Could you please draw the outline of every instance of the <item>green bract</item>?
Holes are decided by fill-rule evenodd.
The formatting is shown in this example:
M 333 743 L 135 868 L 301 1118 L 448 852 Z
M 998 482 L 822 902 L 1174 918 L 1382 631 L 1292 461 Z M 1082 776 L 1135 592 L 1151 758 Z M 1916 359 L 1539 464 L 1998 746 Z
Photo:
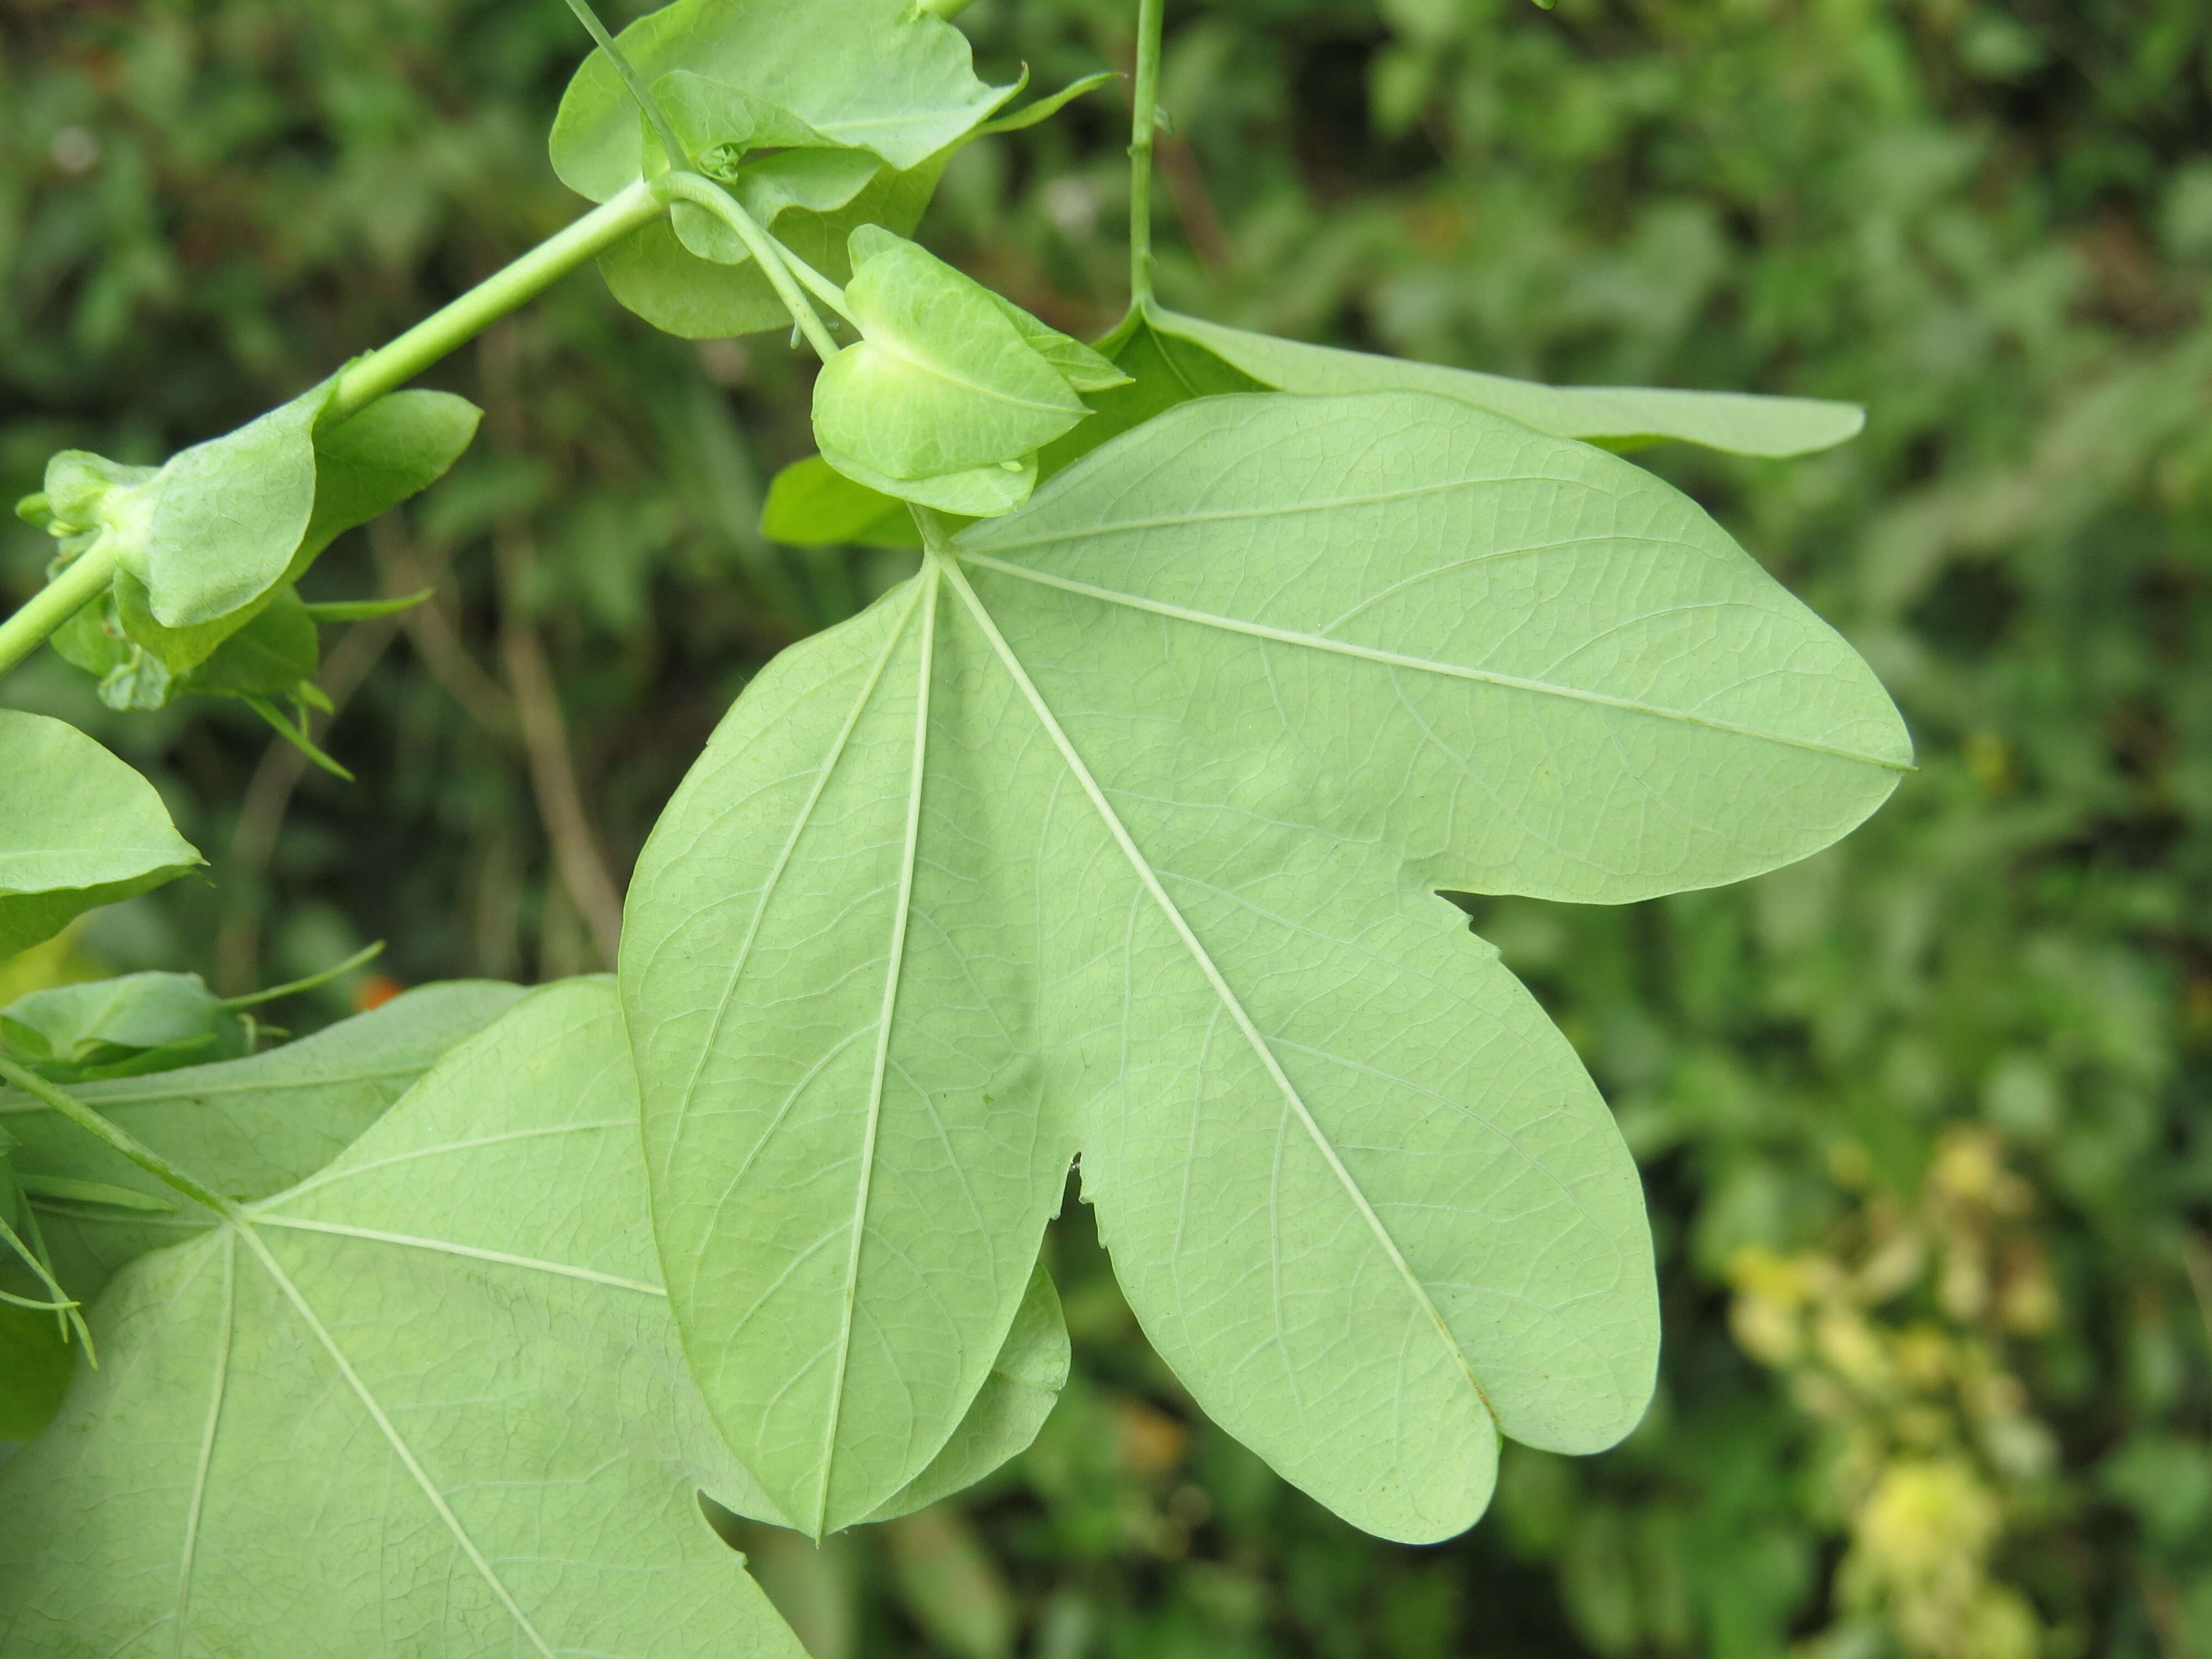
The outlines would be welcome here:
M 722 1486 L 727 1463 L 695 1403 L 653 1272 L 619 1016 L 605 985 L 585 980 L 541 991 L 446 1060 L 334 1164 L 196 1239 L 142 1258 L 107 1291 L 94 1317 L 102 1367 L 79 1378 L 55 1426 L 0 1472 L 0 1656 L 45 1656 L 72 1649 L 344 1655 L 523 1653 L 801 1655 L 801 1650 L 704 1520 L 696 1491 Z
M 911 514 L 902 501 L 852 481 L 817 455 L 798 461 L 779 471 L 772 481 L 761 514 L 760 530 L 769 538 L 799 546 L 817 546 L 843 543 L 901 548 L 919 548 L 922 543 Z
M 64 1082 L 135 1075 L 172 1068 L 190 1060 L 223 1058 L 220 1045 L 243 1053 L 243 1031 L 235 1019 L 224 1019 L 224 1007 L 197 974 L 146 972 L 115 979 L 58 987 L 27 994 L 0 1011 L 0 1038 L 23 1061 L 49 1077 Z
M 1010 89 L 990 88 L 974 76 L 969 44 L 957 29 L 904 0 L 817 0 L 799 11 L 776 0 L 678 0 L 621 30 L 617 43 L 660 99 L 662 77 L 675 70 L 707 85 L 677 89 L 662 102 L 686 143 L 751 143 L 754 131 L 716 131 L 714 100 L 721 88 L 738 94 L 722 106 L 781 112 L 830 143 L 868 150 L 896 168 L 911 169 L 982 123 Z M 605 54 L 594 52 L 570 82 L 554 123 L 550 150 L 562 181 L 593 201 L 603 201 L 667 161 L 647 156 L 653 145 L 630 94 Z M 789 144 L 793 136 L 770 132 L 764 142 Z
M 175 832 L 156 793 L 141 776 L 90 739 L 58 720 L 0 708 L 0 957 L 51 937 L 78 914 L 158 886 L 203 862 L 198 852 Z
M 447 393 L 409 390 L 380 398 L 346 421 L 311 434 L 312 496 L 307 519 L 292 535 L 275 580 L 210 619 L 173 628 L 164 618 L 141 569 L 127 558 L 110 594 L 88 605 L 53 638 L 57 649 L 74 664 L 102 677 L 102 700 L 121 708 L 157 708 L 179 692 L 281 696 L 317 672 L 316 637 L 291 587 L 334 538 L 427 488 L 447 470 L 471 440 L 481 413 L 464 399 Z M 189 456 L 203 475 L 224 464 L 237 471 L 233 485 L 241 492 L 262 446 L 219 441 L 182 453 L 160 471 L 143 468 L 132 511 L 145 520 L 147 503 L 166 498 L 169 486 L 159 482 Z M 49 472 L 50 529 L 60 535 L 79 521 L 64 516 L 53 474 L 66 461 L 77 474 L 91 459 L 73 453 L 57 458 Z M 211 564 L 228 559 L 231 544 L 212 532 L 204 553 Z M 265 573 L 273 562 L 273 541 L 259 549 L 254 569 Z M 131 521 L 126 514 L 112 532 L 127 538 Z M 194 556 L 186 546 L 174 552 L 177 562 Z
M 1747 877 L 1824 846 L 1879 805 L 1910 759 L 1898 715 L 1862 661 L 1684 497 L 1627 463 L 1452 399 L 1402 391 L 1341 398 L 1217 398 L 1176 409 L 1075 466 L 1021 512 L 970 528 L 862 618 L 785 654 L 739 702 L 655 832 L 633 887 L 623 965 L 665 1264 L 696 1374 L 738 1455 L 784 1507 L 831 1528 L 868 1513 L 936 1451 L 981 1386 L 1074 1151 L 1133 1306 L 1200 1401 L 1288 1477 L 1370 1531 L 1419 1540 L 1463 1528 L 1487 1501 L 1498 1431 L 1555 1449 L 1593 1450 L 1626 1431 L 1648 1397 L 1658 1329 L 1634 1167 L 1571 1049 L 1437 889 L 1613 902 Z
M 847 235 L 862 224 L 884 224 L 902 234 L 914 229 L 950 155 L 1014 89 L 989 88 L 974 76 L 967 40 L 946 22 L 901 0 L 829 0 L 797 10 L 772 0 L 681 0 L 634 23 L 617 38 L 702 171 L 726 183 L 757 221 L 835 281 L 848 275 Z M 659 327 L 690 338 L 734 335 L 789 325 L 789 313 L 735 234 L 696 206 L 682 204 L 609 250 L 600 267 L 616 298 Z M 606 55 L 596 52 L 568 86 L 550 144 L 556 173 L 578 192 L 599 201 L 670 165 Z
M 1025 498 L 1036 476 L 1029 458 L 1090 413 L 1077 391 L 1121 385 L 1127 378 L 1090 349 L 1050 329 L 909 241 L 866 226 L 851 235 L 852 281 L 845 291 L 847 307 L 863 337 L 825 363 L 814 388 L 813 428 L 825 461 L 855 482 L 886 495 L 972 517 L 1005 513 Z

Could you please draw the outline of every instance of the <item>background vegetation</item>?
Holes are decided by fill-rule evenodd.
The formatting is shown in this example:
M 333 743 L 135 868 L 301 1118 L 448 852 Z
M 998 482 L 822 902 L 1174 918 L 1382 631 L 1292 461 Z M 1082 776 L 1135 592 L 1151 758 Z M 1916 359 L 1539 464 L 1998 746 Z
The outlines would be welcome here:
M 1620 910 L 1468 902 L 1582 1048 L 1646 1169 L 1670 1323 L 1660 1401 L 1624 1449 L 1581 1462 L 1510 1449 L 1494 1514 L 1455 1544 L 1404 1550 L 1351 1533 L 1202 1423 L 1141 1342 L 1074 1205 L 1052 1246 L 1078 1343 L 1078 1376 L 1036 1449 L 959 1506 L 826 1549 L 757 1534 L 754 1562 L 823 1656 L 1605 1656 L 1972 1659 L 2212 1653 L 2212 10 L 2189 0 L 1197 0 L 1170 8 L 1162 289 L 1170 303 L 1235 323 L 1541 378 L 1796 391 L 1867 402 L 1868 434 L 1838 454 L 1791 465 L 1648 453 L 1869 654 L 1914 725 L 1923 769 L 1842 848 L 1744 888 Z M 580 276 L 436 376 L 488 408 L 487 433 L 449 482 L 322 562 L 314 598 L 441 585 L 437 606 L 334 638 L 324 674 L 353 789 L 307 769 L 241 711 L 211 703 L 120 718 L 51 655 L 9 678 L 7 701 L 76 720 L 153 775 L 215 876 L 104 914 L 65 947 L 0 965 L 5 984 L 142 967 L 198 968 L 231 988 L 291 975 L 385 936 L 392 976 L 555 976 L 602 965 L 623 875 L 657 810 L 727 701 L 777 647 L 848 613 L 897 572 L 879 555 L 778 550 L 753 528 L 763 478 L 806 448 L 804 362 L 771 337 L 690 347 L 651 332 Z M 580 41 L 555 0 L 9 0 L 0 23 L 0 492 L 22 494 L 64 444 L 146 460 L 243 420 L 382 339 L 570 216 L 541 140 Z M 1109 90 L 1034 133 L 986 141 L 959 158 L 923 234 L 1060 327 L 1096 331 L 1119 312 L 1125 107 Z M 980 0 L 962 20 L 999 79 L 1024 60 L 1044 87 L 1127 59 L 1133 6 L 1119 0 Z M 0 590 L 34 586 L 44 539 L 20 528 L 0 540 Z

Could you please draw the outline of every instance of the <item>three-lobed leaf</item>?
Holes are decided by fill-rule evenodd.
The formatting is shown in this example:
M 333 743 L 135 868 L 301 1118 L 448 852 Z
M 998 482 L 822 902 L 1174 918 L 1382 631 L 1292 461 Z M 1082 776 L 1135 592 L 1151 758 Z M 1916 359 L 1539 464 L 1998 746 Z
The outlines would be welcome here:
M 649 1655 L 688 1651 L 799 1656 L 802 1650 L 702 1516 L 696 1493 L 737 1480 L 696 1404 L 654 1274 L 635 1138 L 635 1097 L 615 1000 L 605 982 L 586 979 L 541 990 L 448 1057 L 332 1164 L 198 1237 L 139 1259 L 109 1289 L 94 1315 L 103 1365 L 79 1377 L 54 1426 L 0 1472 L 0 1654 L 311 1652 L 336 1659 L 399 1652 Z
M 56 719 L 0 708 L 0 775 L 8 783 L 0 793 L 0 957 L 52 937 L 78 914 L 149 890 L 202 864 L 200 854 L 178 835 L 151 784 L 89 738 Z
M 1005 1255 L 1048 1214 L 1072 1142 L 1132 1306 L 1202 1405 L 1292 1480 L 1370 1530 L 1409 1540 L 1449 1536 L 1487 1502 L 1498 1436 L 1587 1451 L 1625 1433 L 1648 1397 L 1658 1334 L 1650 1257 L 1633 1164 L 1571 1049 L 1437 889 L 1612 902 L 1743 878 L 1826 845 L 1879 805 L 1910 760 L 1902 724 L 1864 664 L 1680 495 L 1626 462 L 1450 398 L 1398 391 L 1345 397 L 1209 397 L 1172 410 L 1070 469 L 1021 511 L 969 528 L 868 614 L 781 659 L 741 699 L 648 845 L 633 893 L 623 970 L 672 1303 L 711 1409 L 763 1486 L 823 1498 L 821 1526 L 858 1518 L 946 1438 L 1012 1316 Z

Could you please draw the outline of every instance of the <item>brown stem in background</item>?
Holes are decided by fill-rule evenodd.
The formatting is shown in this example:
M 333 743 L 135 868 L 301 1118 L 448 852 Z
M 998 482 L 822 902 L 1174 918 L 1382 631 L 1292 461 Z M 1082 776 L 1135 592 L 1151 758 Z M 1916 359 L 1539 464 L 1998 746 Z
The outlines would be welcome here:
M 1164 178 L 1176 216 L 1185 239 L 1209 277 L 1218 277 L 1229 270 L 1233 262 L 1226 234 L 1194 150 L 1184 138 L 1164 130 L 1153 134 L 1152 153 Z M 1124 86 L 1134 90 L 1136 70 L 1133 45 L 1121 57 Z M 1133 204 L 1133 211 L 1148 211 L 1148 204 Z
M 1186 141 L 1173 134 L 1161 133 L 1155 149 L 1181 228 L 1203 268 L 1210 276 L 1220 277 L 1234 262 L 1227 238 L 1194 150 Z
M 514 700 L 506 688 L 478 665 L 460 637 L 446 587 L 441 584 L 447 562 L 419 560 L 392 520 L 381 519 L 369 528 L 371 545 L 386 592 L 401 595 L 435 587 L 434 599 L 402 614 L 398 620 L 428 672 L 479 726 L 498 738 L 514 738 L 517 728 Z
M 215 969 L 217 987 L 226 994 L 240 994 L 256 988 L 262 943 L 261 917 L 256 897 L 265 877 L 289 803 L 309 764 L 304 754 L 289 743 L 272 739 L 247 783 L 222 872 L 226 901 L 217 933 Z M 316 682 L 333 707 L 322 722 L 325 732 L 347 704 L 398 630 L 398 618 L 387 617 L 355 623 L 325 660 Z
M 586 925 L 605 967 L 617 961 L 622 919 L 622 898 L 585 811 L 554 678 L 539 635 L 528 618 L 527 578 L 535 558 L 535 543 L 520 515 L 504 519 L 494 533 L 501 593 L 501 653 L 519 725 L 532 789 L 563 888 Z
M 550 658 L 531 617 L 529 587 L 537 551 L 526 513 L 503 514 L 493 535 L 500 600 L 500 652 L 537 806 L 562 888 L 587 927 L 604 965 L 611 969 L 617 961 L 622 917 L 622 896 L 586 811 Z M 502 448 L 519 449 L 524 438 L 524 410 L 514 390 L 519 378 L 519 331 L 513 320 L 487 331 L 479 339 L 488 425 Z

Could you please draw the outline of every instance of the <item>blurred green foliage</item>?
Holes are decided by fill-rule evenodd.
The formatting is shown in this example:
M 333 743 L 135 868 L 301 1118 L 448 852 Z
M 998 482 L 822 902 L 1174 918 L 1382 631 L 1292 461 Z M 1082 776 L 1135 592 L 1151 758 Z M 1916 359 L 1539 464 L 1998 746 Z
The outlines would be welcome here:
M 1222 0 L 1170 7 L 1162 217 L 1164 298 L 1227 322 L 1547 379 L 1790 391 L 1867 402 L 1866 436 L 1830 457 L 1771 464 L 1656 449 L 1640 458 L 1703 501 L 1873 659 L 1914 723 L 1923 768 L 1869 827 L 1829 854 L 1741 888 L 1614 911 L 1472 900 L 1475 920 L 1562 1019 L 1613 1103 L 1648 1174 L 1670 1325 L 1660 1401 L 1622 1449 L 1585 1462 L 1510 1450 L 1495 1513 L 1465 1540 L 1415 1552 L 1351 1534 L 1204 1425 L 1140 1341 L 1073 1204 L 1052 1247 L 1077 1343 L 1078 1376 L 1037 1448 L 960 1507 L 816 1551 L 771 1535 L 746 1540 L 757 1568 L 823 1653 L 1437 1659 L 1443 1655 L 1988 1659 L 2212 1652 L 2212 13 L 2197 0 Z M 694 348 L 651 333 L 583 276 L 431 377 L 486 405 L 486 435 L 446 484 L 323 561 L 311 599 L 441 585 L 437 605 L 331 640 L 331 747 L 361 785 L 305 774 L 246 716 L 218 707 L 116 716 L 51 656 L 10 678 L 8 701 L 70 716 L 149 771 L 215 874 L 100 916 L 78 946 L 118 969 L 198 969 L 233 992 L 388 935 L 392 974 L 552 975 L 599 965 L 609 894 L 720 708 L 776 647 L 848 612 L 899 570 L 893 556 L 773 549 L 754 530 L 763 478 L 806 448 L 805 363 L 769 338 Z M 18 495 L 64 444 L 144 461 L 245 420 L 387 337 L 572 215 L 541 138 L 580 43 L 553 0 L 14 0 L 0 16 L 0 485 Z M 1112 90 L 958 158 L 923 235 L 1059 327 L 1095 333 L 1118 313 L 1126 107 Z M 1133 6 L 1107 0 L 980 0 L 961 20 L 997 79 L 1025 60 L 1041 88 L 1127 62 Z M 0 584 L 27 592 L 43 551 L 27 530 L 0 543 Z

